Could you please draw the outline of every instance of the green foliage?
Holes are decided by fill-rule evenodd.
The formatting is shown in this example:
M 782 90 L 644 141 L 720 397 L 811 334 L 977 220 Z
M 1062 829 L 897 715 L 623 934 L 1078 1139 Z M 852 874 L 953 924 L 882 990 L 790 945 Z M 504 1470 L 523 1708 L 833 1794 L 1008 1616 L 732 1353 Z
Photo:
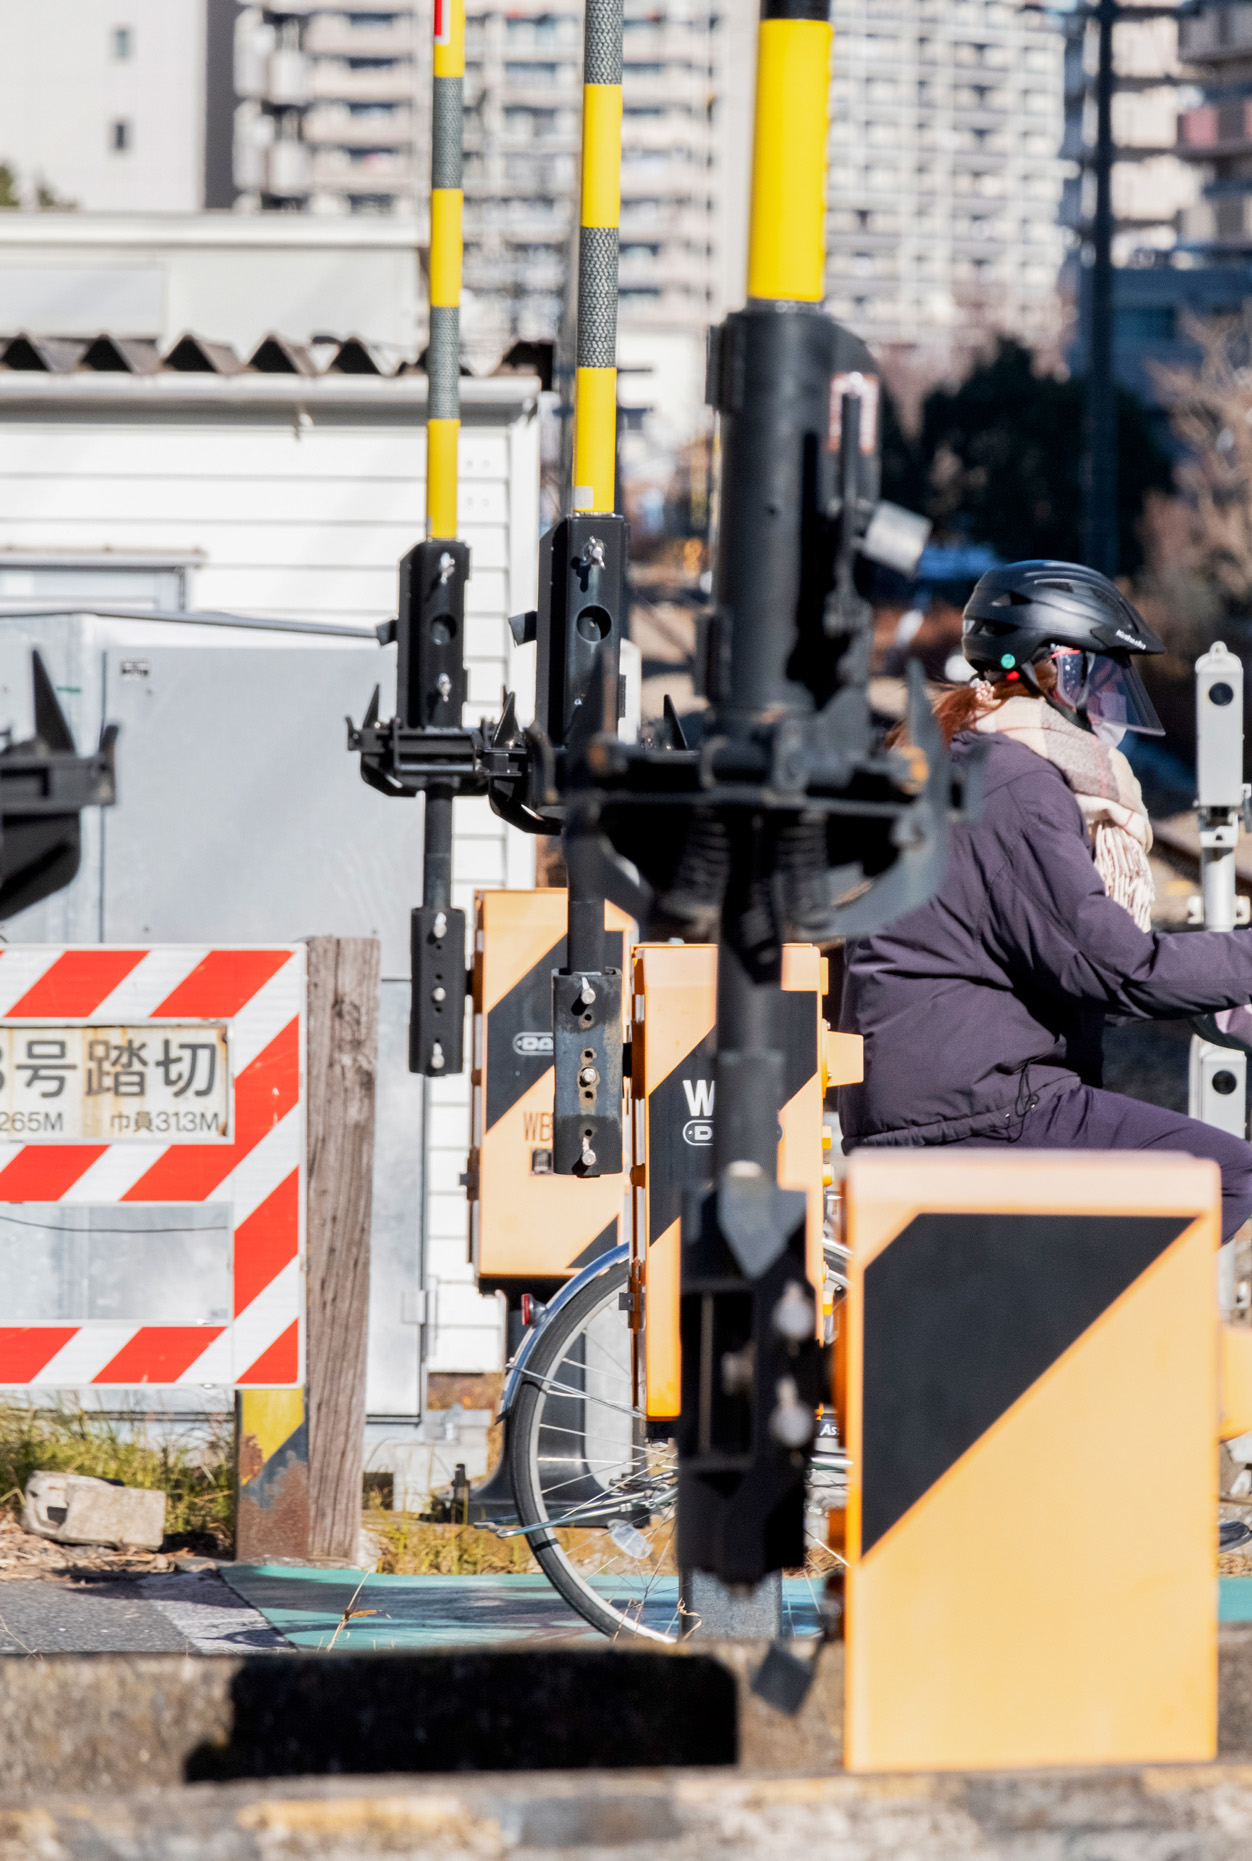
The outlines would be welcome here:
M 21 203 L 17 188 L 17 177 L 14 169 L 8 162 L 0 163 L 0 210 L 20 208 Z
M 925 505 L 940 533 L 989 544 L 1006 560 L 1045 557 L 1081 561 L 1085 392 L 1083 381 L 1037 373 L 1031 352 L 1014 339 L 1000 338 L 994 356 L 976 365 L 956 390 L 935 389 L 924 402 L 921 432 L 912 457 L 895 464 L 896 479 L 920 471 L 926 483 Z M 1172 490 L 1172 466 L 1156 434 L 1149 410 L 1136 395 L 1118 389 L 1118 484 L 1120 568 L 1131 574 L 1143 563 L 1138 527 L 1147 492 Z
M 65 1471 L 122 1481 L 126 1485 L 166 1491 L 166 1548 L 172 1539 L 190 1539 L 228 1550 L 234 1533 L 233 1434 L 228 1424 L 195 1444 L 154 1435 L 141 1420 L 119 1422 L 69 1404 L 51 1411 L 14 1403 L 0 1408 L 0 1502 L 17 1511 L 29 1476 L 37 1470 Z

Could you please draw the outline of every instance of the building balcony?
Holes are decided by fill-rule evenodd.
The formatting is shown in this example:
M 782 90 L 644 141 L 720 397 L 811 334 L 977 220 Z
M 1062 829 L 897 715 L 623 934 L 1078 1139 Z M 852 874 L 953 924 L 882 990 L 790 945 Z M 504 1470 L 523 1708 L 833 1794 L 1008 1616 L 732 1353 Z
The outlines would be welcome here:
M 569 242 L 573 228 L 573 214 L 545 216 L 501 215 L 479 204 L 465 213 L 465 236 L 482 240 L 490 234 L 507 244 L 543 246 L 548 249 L 564 249 Z
M 264 95 L 267 101 L 276 105 L 298 106 L 307 102 L 311 93 L 311 62 L 302 51 L 281 47 L 271 52 L 266 62 Z
M 353 69 L 345 59 L 319 58 L 312 62 L 310 95 L 314 101 L 371 102 L 407 102 L 412 100 L 416 82 L 416 67 L 411 61 L 403 60 L 382 68 Z
M 669 205 L 662 202 L 644 212 L 634 210 L 628 203 L 624 203 L 620 223 L 622 239 L 696 240 L 702 242 L 708 239 L 713 218 L 712 208 L 689 203 Z
M 565 284 L 565 271 L 547 267 L 540 267 L 500 257 L 487 259 L 472 258 L 467 252 L 464 263 L 464 281 L 467 289 L 477 293 L 503 296 L 560 294 Z
M 292 140 L 278 140 L 264 150 L 263 187 L 270 195 L 281 197 L 301 197 L 309 191 L 310 162 L 308 149 L 300 142 Z
M 707 122 L 674 113 L 654 118 L 642 116 L 628 117 L 623 121 L 623 162 L 630 156 L 655 152 L 704 149 L 709 139 Z
M 1178 23 L 1179 57 L 1185 61 L 1201 65 L 1225 62 L 1231 59 L 1252 57 L 1252 8 L 1243 4 L 1212 7 L 1194 16 L 1180 15 Z
M 393 23 L 385 25 L 351 25 L 345 15 L 315 15 L 310 18 L 304 35 L 304 48 L 307 52 L 343 57 L 390 58 L 413 58 L 417 45 L 417 24 L 413 15 L 403 16 Z
M 1252 148 L 1252 97 L 1243 97 L 1212 104 L 1205 104 L 1181 113 L 1178 118 L 1178 139 L 1175 152 L 1183 159 L 1206 161 L 1246 153 Z
M 1246 250 L 1252 246 L 1252 195 L 1232 193 L 1201 200 L 1184 209 L 1180 216 L 1180 236 L 1186 244 L 1229 248 L 1233 250 Z
M 710 300 L 703 289 L 679 290 L 659 284 L 622 291 L 619 301 L 619 325 L 624 329 L 656 328 L 701 329 L 708 324 L 710 316 Z
M 687 104 L 697 100 L 702 105 L 709 95 L 710 81 L 707 71 L 644 67 L 636 70 L 628 65 L 623 69 L 623 98 L 626 106 L 676 103 Z
M 508 125 L 498 133 L 467 128 L 462 141 L 466 155 L 496 156 L 523 155 L 577 156 L 580 146 L 577 130 L 536 128 L 532 126 Z
M 549 161 L 542 157 L 536 157 L 522 164 L 515 160 L 496 169 L 483 169 L 476 164 L 468 166 L 464 178 L 464 195 L 467 203 L 494 204 L 502 211 L 521 211 L 537 215 L 546 210 L 547 203 L 565 212 L 571 192 L 577 186 L 577 171 L 567 160 Z
M 552 110 L 557 108 L 576 109 L 581 105 L 581 84 L 574 80 L 537 84 L 507 80 L 498 87 L 493 86 L 491 92 L 493 103 L 504 109 Z M 482 94 L 487 95 L 485 85 Z
M 330 105 L 318 105 L 306 113 L 302 126 L 303 140 L 312 145 L 329 145 L 352 149 L 394 149 L 412 146 L 415 132 L 414 113 L 408 108 L 383 106 L 360 113 Z
M 702 23 L 672 21 L 666 24 L 649 22 L 627 30 L 624 37 L 624 61 L 631 64 L 646 61 L 665 63 L 676 60 L 687 63 L 708 64 L 715 41 Z
M 541 21 L 509 18 L 504 39 L 505 55 L 507 59 L 532 57 L 548 60 L 561 51 L 578 51 L 582 43 L 578 19 L 572 16 Z M 471 25 L 477 29 L 472 36 L 482 40 L 482 21 L 472 21 L 467 18 L 467 41 L 471 34 Z
M 402 156 L 392 152 L 371 153 L 355 159 L 345 150 L 323 148 L 312 153 L 308 169 L 311 186 L 337 192 L 366 193 L 402 188 L 412 192 L 416 185 L 415 163 L 412 155 Z

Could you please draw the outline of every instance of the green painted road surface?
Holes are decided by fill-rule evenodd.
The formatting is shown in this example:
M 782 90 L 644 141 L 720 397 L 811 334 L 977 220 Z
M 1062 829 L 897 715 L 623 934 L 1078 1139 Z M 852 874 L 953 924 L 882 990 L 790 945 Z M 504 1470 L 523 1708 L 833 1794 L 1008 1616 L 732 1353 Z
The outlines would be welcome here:
M 341 1649 L 432 1648 L 529 1640 L 597 1642 L 602 1638 L 563 1600 L 540 1573 L 481 1576 L 362 1575 L 354 1571 L 286 1566 L 223 1566 L 219 1572 L 239 1595 L 296 1647 Z M 805 1579 L 788 1579 L 783 1600 L 795 1634 L 813 1633 L 816 1628 L 815 1598 Z M 669 1633 L 676 1616 L 678 1580 L 669 1577 L 653 1585 L 644 1625 Z M 594 1584 L 606 1596 L 613 1593 L 611 1578 Z M 342 1616 L 350 1608 L 354 1613 L 345 1625 Z
M 600 1640 L 596 1632 L 570 1609 L 541 1574 L 460 1577 L 363 1574 L 352 1570 L 260 1565 L 221 1566 L 219 1575 L 295 1647 L 338 1649 L 434 1648 L 486 1641 L 503 1643 L 524 1640 Z M 344 1611 L 374 1611 L 353 1617 L 341 1628 Z
M 1252 1577 L 1220 1577 L 1219 1582 L 1218 1620 L 1222 1623 L 1252 1622 Z

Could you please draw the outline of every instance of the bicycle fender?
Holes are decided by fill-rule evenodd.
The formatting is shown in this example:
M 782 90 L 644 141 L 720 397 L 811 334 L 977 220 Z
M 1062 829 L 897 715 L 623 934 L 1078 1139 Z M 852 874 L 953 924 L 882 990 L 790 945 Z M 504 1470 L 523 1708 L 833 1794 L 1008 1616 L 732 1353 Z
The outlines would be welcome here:
M 630 1242 L 625 1242 L 601 1254 L 567 1282 L 547 1305 L 541 1322 L 527 1330 L 513 1359 L 507 1367 L 504 1387 L 496 1414 L 496 1422 L 503 1421 L 511 1410 L 526 1379 L 526 1366 L 545 1327 L 584 1287 L 630 1257 Z

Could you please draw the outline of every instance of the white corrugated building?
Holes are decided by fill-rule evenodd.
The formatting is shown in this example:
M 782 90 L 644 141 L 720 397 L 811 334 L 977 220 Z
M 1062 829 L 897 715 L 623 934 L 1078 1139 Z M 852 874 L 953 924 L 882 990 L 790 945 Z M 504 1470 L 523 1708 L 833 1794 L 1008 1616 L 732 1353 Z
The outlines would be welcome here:
M 329 373 L 178 371 L 130 344 L 84 352 L 67 372 L 43 372 L 39 363 L 74 361 L 71 351 L 0 343 L 0 605 L 8 614 L 123 609 L 107 621 L 107 639 L 132 645 L 221 638 L 193 619 L 195 611 L 336 626 L 354 666 L 382 667 L 385 714 L 392 701 L 395 650 L 376 647 L 370 629 L 395 613 L 396 564 L 423 531 L 426 376 Z M 538 428 L 535 378 L 514 374 L 463 382 L 462 531 L 472 550 L 467 632 L 468 720 L 494 711 L 513 672 L 506 616 L 534 604 L 538 529 Z M 474 1292 L 467 1260 L 465 1195 L 459 1183 L 468 1141 L 467 1080 L 431 1083 L 426 1207 L 388 1213 L 421 1229 L 431 1292 L 428 1368 L 479 1373 L 499 1368 L 503 1338 L 497 1303 Z M 338 718 L 364 708 L 369 677 L 345 672 L 343 702 L 334 706 L 334 785 L 367 833 L 395 809 L 398 873 L 368 873 L 354 922 L 284 922 L 281 897 L 256 906 L 266 923 L 203 923 L 199 935 L 286 939 L 317 931 L 382 935 L 384 988 L 392 992 L 390 1065 L 400 1069 L 399 1025 L 407 1011 L 407 915 L 420 896 L 420 807 L 374 795 L 360 784 Z M 33 940 L 183 939 L 172 907 L 163 922 L 133 926 L 92 876 L 97 855 L 89 841 L 83 874 L 70 889 L 5 927 L 10 938 Z M 456 901 L 470 908 L 473 887 L 533 883 L 533 843 L 492 816 L 484 800 L 457 803 L 455 866 Z M 395 1283 L 378 1288 L 369 1406 L 376 1418 L 415 1416 L 419 1398 L 412 1367 L 420 1300 L 401 1311 Z M 285 636 L 239 629 L 229 667 L 244 711 L 251 701 L 248 647 Z M 105 715 L 122 708 L 119 820 L 126 805 L 128 691 L 104 691 Z M 99 724 L 71 687 L 64 700 L 79 736 L 92 739 Z M 214 713 L 203 721 L 230 755 L 230 720 Z M 336 858 L 336 846 L 308 845 L 309 861 Z M 396 1251 L 376 1230 L 378 1261 Z M 421 1126 L 414 1122 L 408 1148 L 420 1146 Z M 412 1350 L 395 1329 L 410 1324 Z M 295 719 L 278 721 L 298 741 Z

